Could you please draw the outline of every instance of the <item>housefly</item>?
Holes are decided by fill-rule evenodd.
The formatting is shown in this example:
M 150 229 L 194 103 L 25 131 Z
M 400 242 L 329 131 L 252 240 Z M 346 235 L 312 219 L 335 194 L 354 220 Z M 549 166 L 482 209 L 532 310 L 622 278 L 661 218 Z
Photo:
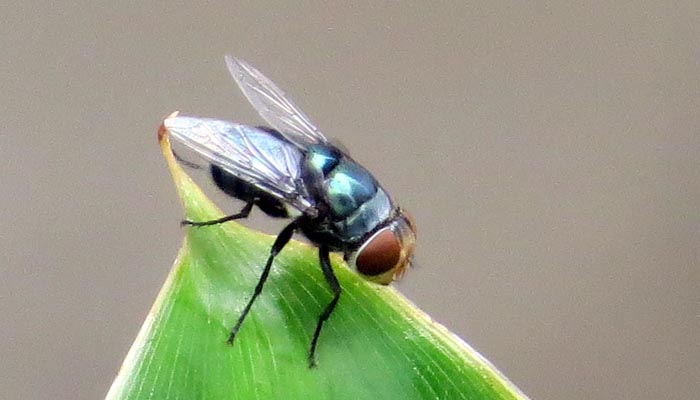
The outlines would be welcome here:
M 263 289 L 275 257 L 281 251 L 296 232 L 301 233 L 317 246 L 321 270 L 334 295 L 319 316 L 309 350 L 308 359 L 310 367 L 314 367 L 317 343 L 323 326 L 335 308 L 341 293 L 341 287 L 331 267 L 329 252 L 341 252 L 350 266 L 366 279 L 382 284 L 388 284 L 401 275 L 411 261 L 416 237 L 416 228 L 409 215 L 395 203 L 372 175 L 344 151 L 330 143 L 308 118 L 271 80 L 242 60 L 227 55 L 226 63 L 233 78 L 248 100 L 270 127 L 254 127 L 222 120 L 174 115 L 164 120 L 163 127 L 175 140 L 210 162 L 210 172 L 217 186 L 228 194 L 246 203 L 240 212 L 211 221 L 183 221 L 183 225 L 200 227 L 218 224 L 247 217 L 255 206 L 271 217 L 292 219 L 277 235 L 252 296 L 231 331 L 227 343 L 232 344 L 252 305 Z

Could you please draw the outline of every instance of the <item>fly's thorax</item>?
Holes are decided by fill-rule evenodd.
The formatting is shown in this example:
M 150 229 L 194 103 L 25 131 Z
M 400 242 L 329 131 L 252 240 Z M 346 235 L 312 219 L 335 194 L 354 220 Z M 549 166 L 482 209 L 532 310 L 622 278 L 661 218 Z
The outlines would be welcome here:
M 339 163 L 343 156 L 343 154 L 336 147 L 325 145 L 312 145 L 307 148 L 304 164 L 311 171 L 317 173 L 319 176 L 324 177 Z
M 309 189 L 325 203 L 327 204 L 335 219 L 345 218 L 350 215 L 365 202 L 371 199 L 376 193 L 379 187 L 374 177 L 364 168 L 332 145 L 312 145 L 307 148 L 303 165 L 304 170 L 302 175 Z
M 378 229 L 369 234 L 357 250 L 346 257 L 351 265 L 356 269 L 358 273 L 368 280 L 385 285 L 400 277 L 410 263 L 415 248 L 416 228 L 410 216 L 403 210 L 397 209 L 394 216 L 381 224 Z
M 360 241 L 380 224 L 390 218 L 394 207 L 390 198 L 368 171 L 345 154 L 333 146 L 327 145 L 313 145 L 308 147 L 303 163 L 304 169 L 302 176 L 309 191 L 317 202 L 317 207 L 323 211 L 324 226 L 338 240 L 355 248 Z
M 302 164 L 302 171 L 301 176 L 310 195 L 315 198 L 317 203 L 325 203 L 324 190 L 324 182 L 327 176 L 338 164 L 342 158 L 342 153 L 332 146 L 318 145 L 311 145 L 306 150 Z

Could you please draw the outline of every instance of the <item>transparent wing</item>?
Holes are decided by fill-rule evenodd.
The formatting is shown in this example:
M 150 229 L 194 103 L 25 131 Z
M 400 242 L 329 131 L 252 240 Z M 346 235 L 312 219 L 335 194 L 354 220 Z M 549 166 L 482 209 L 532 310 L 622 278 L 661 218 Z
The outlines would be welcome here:
M 309 119 L 273 82 L 243 60 L 227 55 L 225 58 L 229 71 L 239 87 L 262 118 L 279 131 L 289 140 L 298 146 L 303 148 L 309 144 L 327 143 L 328 141 Z
M 237 177 L 277 197 L 303 212 L 312 207 L 313 202 L 309 200 L 300 178 L 301 164 L 304 155 L 296 146 L 263 130 L 231 122 L 213 119 L 177 116 L 165 119 L 163 125 L 175 140 L 196 152 L 209 162 L 218 166 Z

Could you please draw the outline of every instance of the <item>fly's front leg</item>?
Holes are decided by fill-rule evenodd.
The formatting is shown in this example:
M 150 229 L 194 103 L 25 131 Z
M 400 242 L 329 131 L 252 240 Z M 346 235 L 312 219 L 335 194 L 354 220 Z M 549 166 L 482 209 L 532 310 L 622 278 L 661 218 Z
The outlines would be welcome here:
M 247 304 L 235 325 L 231 331 L 227 343 L 231 345 L 244 320 L 248 314 L 255 300 L 259 296 L 268 277 L 274 258 L 284 247 L 288 243 L 298 226 L 298 221 L 294 220 L 282 230 L 276 239 L 272 247 L 265 266 L 256 286 L 252 297 Z
M 198 222 L 186 220 L 181 221 L 181 226 L 192 226 L 197 227 L 215 225 L 238 219 L 243 219 L 248 217 L 255 203 L 255 199 L 251 200 L 250 199 L 240 212 L 236 214 L 226 216 L 215 220 L 205 221 Z
M 329 257 L 329 250 L 327 246 L 321 246 L 319 249 L 319 258 L 324 277 L 333 292 L 334 296 L 330 303 L 329 302 L 318 318 L 317 326 L 314 333 L 309 352 L 309 367 L 312 368 L 316 366 L 315 354 L 319 336 L 324 323 L 331 315 L 339 299 L 341 292 L 341 287 L 332 269 Z

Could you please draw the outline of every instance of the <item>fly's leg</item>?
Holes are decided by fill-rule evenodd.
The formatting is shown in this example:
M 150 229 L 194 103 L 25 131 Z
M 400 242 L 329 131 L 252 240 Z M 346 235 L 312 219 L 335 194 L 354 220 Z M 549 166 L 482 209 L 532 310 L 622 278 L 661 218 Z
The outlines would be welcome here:
M 174 156 L 177 161 L 187 167 L 193 169 L 199 169 L 203 168 L 200 165 L 185 159 L 181 157 L 178 153 L 171 149 Z
M 256 286 L 252 297 L 247 304 L 230 333 L 227 344 L 231 345 L 243 322 L 250 310 L 252 305 L 261 292 L 264 284 L 268 277 L 274 258 L 284 247 L 288 243 L 298 226 L 298 221 L 294 220 L 281 231 L 277 237 L 272 247 L 265 266 Z
M 238 219 L 243 219 L 248 217 L 255 203 L 255 199 L 254 199 L 247 202 L 247 203 L 239 213 L 231 215 L 225 216 L 221 218 L 214 220 L 197 222 L 186 220 L 181 221 L 181 226 L 193 226 L 197 227 L 215 225 Z
M 324 323 L 331 315 L 339 299 L 341 292 L 341 287 L 332 269 L 329 257 L 329 250 L 327 246 L 321 246 L 319 249 L 319 258 L 324 277 L 333 292 L 334 296 L 330 303 L 328 304 L 320 315 L 318 319 L 317 325 L 314 333 L 309 352 L 309 368 L 312 368 L 316 366 L 315 354 L 319 336 Z

